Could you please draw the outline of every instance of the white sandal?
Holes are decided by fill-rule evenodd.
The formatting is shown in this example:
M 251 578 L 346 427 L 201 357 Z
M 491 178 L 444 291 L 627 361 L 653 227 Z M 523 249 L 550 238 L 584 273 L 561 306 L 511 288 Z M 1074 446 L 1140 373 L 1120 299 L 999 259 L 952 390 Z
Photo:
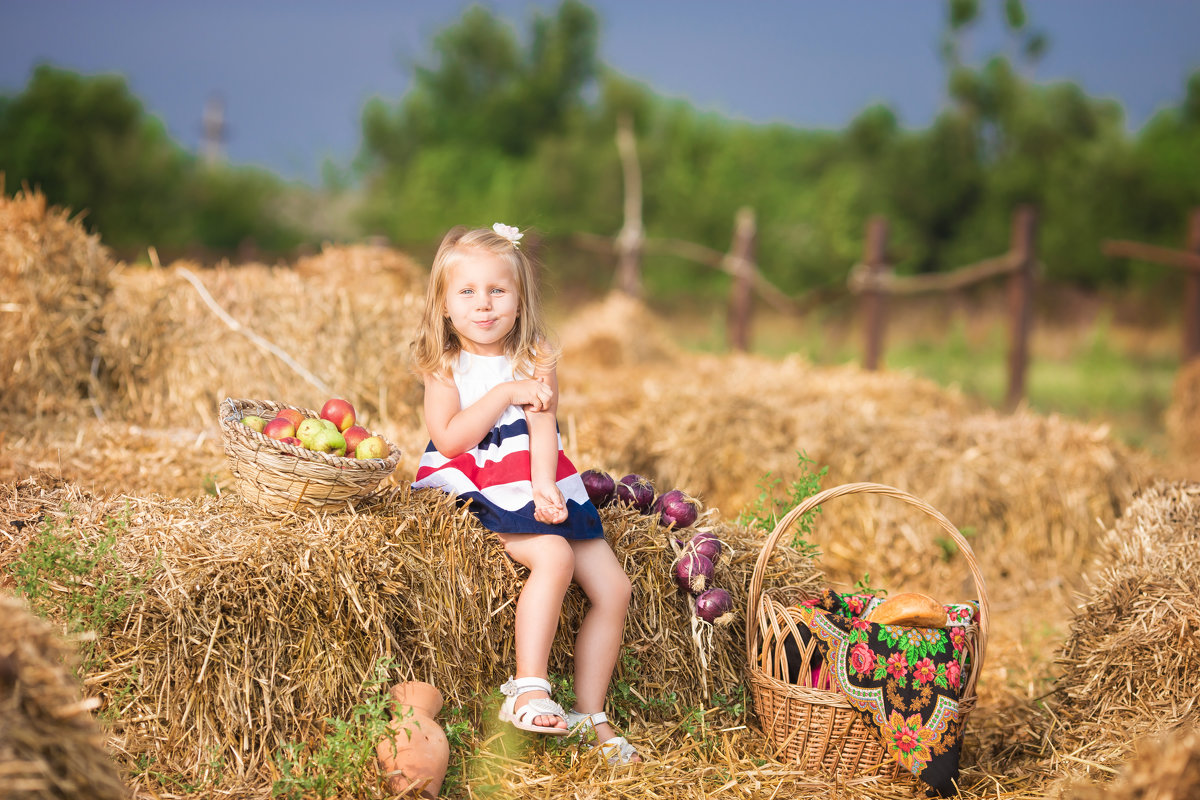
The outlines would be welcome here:
M 634 747 L 622 736 L 615 736 L 597 745 L 585 744 L 589 748 L 598 747 L 601 753 L 607 760 L 610 765 L 623 765 L 631 763 L 634 755 L 639 755 Z M 583 728 L 584 724 L 590 727 L 593 733 L 596 725 L 610 722 L 603 711 L 587 714 L 573 709 L 566 714 L 569 730 L 574 731 L 579 730 L 581 737 L 587 732 Z
M 511 678 L 502 686 L 501 691 L 506 697 L 499 711 L 499 720 L 507 722 L 522 730 L 552 735 L 568 735 L 569 728 L 536 725 L 531 721 L 539 716 L 557 716 L 567 720 L 567 714 L 559 704 L 548 698 L 533 698 L 518 709 L 514 709 L 516 698 L 532 690 L 541 690 L 549 694 L 552 688 L 548 681 L 537 677 Z

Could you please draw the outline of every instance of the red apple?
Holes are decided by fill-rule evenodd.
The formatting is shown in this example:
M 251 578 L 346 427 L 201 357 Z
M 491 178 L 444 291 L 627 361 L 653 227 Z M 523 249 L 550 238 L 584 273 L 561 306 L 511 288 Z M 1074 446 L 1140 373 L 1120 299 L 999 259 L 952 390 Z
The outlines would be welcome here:
M 360 442 L 372 435 L 370 431 L 361 426 L 356 424 L 347 429 L 343 434 L 346 444 L 346 452 L 348 456 L 352 456 Z
M 389 453 L 389 447 L 383 438 L 379 436 L 370 436 L 359 443 L 355 452 L 355 457 L 359 459 L 378 458 L 386 458 Z
M 280 440 L 288 437 L 292 437 L 296 434 L 295 427 L 290 420 L 282 417 L 276 417 L 265 424 L 263 434 L 270 438 Z
M 298 428 L 305 417 L 300 411 L 289 408 L 284 408 L 276 413 L 275 417 L 279 418 L 280 417 L 287 419 L 291 422 L 294 428 Z
M 286 444 L 303 447 L 302 442 L 297 438 L 293 436 L 289 436 L 278 440 L 281 444 Z
M 339 432 L 343 432 L 355 424 L 356 418 L 355 409 L 348 401 L 338 398 L 332 398 L 325 403 L 320 412 L 320 417 L 334 423 L 337 427 Z

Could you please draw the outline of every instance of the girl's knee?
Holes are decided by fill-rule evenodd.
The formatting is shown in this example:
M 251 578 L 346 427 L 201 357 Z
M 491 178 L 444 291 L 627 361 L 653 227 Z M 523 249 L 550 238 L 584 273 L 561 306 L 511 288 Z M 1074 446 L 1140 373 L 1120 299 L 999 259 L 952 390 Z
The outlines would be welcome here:
M 632 596 L 632 585 L 628 576 L 622 571 L 617 570 L 600 590 L 593 592 L 595 596 L 589 595 L 589 600 L 592 604 L 608 608 L 614 611 L 626 612 L 630 604 Z
M 564 538 L 554 535 L 542 535 L 535 541 L 522 542 L 518 552 L 508 548 L 509 554 L 516 560 L 526 565 L 533 572 L 543 573 L 548 576 L 554 576 L 564 581 L 569 581 L 575 569 L 575 554 L 569 543 Z
M 631 601 L 632 595 L 632 584 L 630 578 L 623 572 L 619 572 L 619 579 L 615 582 L 614 593 L 614 599 L 623 609 L 627 609 Z

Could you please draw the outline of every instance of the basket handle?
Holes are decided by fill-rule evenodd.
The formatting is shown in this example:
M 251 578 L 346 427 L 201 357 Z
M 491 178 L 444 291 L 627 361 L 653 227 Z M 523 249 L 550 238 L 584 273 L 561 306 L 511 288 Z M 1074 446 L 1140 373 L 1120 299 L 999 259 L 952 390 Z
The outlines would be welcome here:
M 820 492 L 804 500 L 781 518 L 763 545 L 756 563 L 747 597 L 746 632 L 747 662 L 752 664 L 756 657 L 758 615 L 767 563 L 778 541 L 796 519 L 828 501 L 850 494 L 880 494 L 897 499 L 917 508 L 936 521 L 941 528 L 946 531 L 966 558 L 979 598 L 979 634 L 977 651 L 967 686 L 963 689 L 963 697 L 973 692 L 976 679 L 981 672 L 988 635 L 990 614 L 985 582 L 972 548 L 954 525 L 939 511 L 924 501 L 899 489 L 881 484 L 861 482 L 840 485 Z

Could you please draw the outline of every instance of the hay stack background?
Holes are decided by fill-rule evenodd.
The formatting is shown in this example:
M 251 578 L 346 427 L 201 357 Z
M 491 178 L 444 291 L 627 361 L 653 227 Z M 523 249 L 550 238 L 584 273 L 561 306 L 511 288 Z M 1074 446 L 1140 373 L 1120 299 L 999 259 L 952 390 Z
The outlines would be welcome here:
M 109 290 L 109 278 L 114 266 L 98 235 L 89 235 L 80 222 L 66 210 L 50 207 L 40 192 L 20 191 L 10 198 L 0 191 L 0 286 L 4 286 L 0 304 L 0 340 L 5 367 L 0 370 L 0 414 L 27 417 L 78 415 L 87 398 L 100 330 L 100 309 Z
M 1159 738 L 1178 728 L 1194 727 L 1200 718 L 1200 608 L 1200 484 L 1160 483 L 1137 498 L 1106 538 L 1102 571 L 1092 580 L 1087 596 L 1078 609 L 1062 657 L 1055 714 L 1059 722 L 1052 741 L 1060 769 L 1078 771 L 1090 764 L 1113 768 L 1132 757 L 1135 742 L 1146 737 Z M 1090 777 L 1104 777 L 1093 770 Z
M 494 714 L 495 691 L 513 668 L 512 638 L 515 604 L 522 577 L 494 538 L 442 494 L 397 488 L 366 513 L 314 515 L 284 521 L 251 513 L 233 498 L 199 500 L 97 499 L 72 505 L 71 533 L 83 544 L 115 530 L 122 571 L 148 578 L 144 594 L 128 615 L 102 634 L 107 660 L 91 678 L 93 688 L 119 715 L 116 740 L 126 766 L 141 758 L 189 780 L 211 780 L 213 755 L 221 755 L 226 773 L 261 782 L 273 753 L 286 743 L 317 740 L 326 717 L 340 717 L 363 698 L 360 689 L 380 656 L 395 660 L 394 680 L 429 680 L 479 728 Z M 635 585 L 625 653 L 615 678 L 647 702 L 640 708 L 627 701 L 613 706 L 614 717 L 634 727 L 676 720 L 714 694 L 734 695 L 740 690 L 744 650 L 741 623 L 713 632 L 708 672 L 703 672 L 692 637 L 689 605 L 671 580 L 669 534 L 646 517 L 626 509 L 604 509 L 606 528 Z M 30 480 L 0 488 L 0 513 L 15 518 L 65 515 L 66 489 Z M 756 553 L 736 526 L 719 527 L 736 555 L 718 574 L 744 614 L 746 586 Z M 586 604 L 576 589 L 569 597 L 550 664 L 552 672 L 570 675 L 571 644 Z M 771 576 L 801 584 L 814 578 L 810 563 L 790 551 L 779 558 Z
M 366 244 L 335 245 L 324 244 L 319 254 L 299 258 L 293 269 L 303 279 L 312 280 L 346 290 L 357 305 L 385 301 L 389 298 L 411 293 L 421 294 L 427 273 L 404 253 L 382 246 Z
M 193 264 L 177 263 L 172 269 L 125 269 L 119 277 L 103 313 L 104 336 L 100 348 L 112 388 L 103 402 L 106 410 L 121 419 L 145 426 L 174 427 L 189 421 L 197 428 L 214 422 L 220 401 L 227 397 L 267 399 L 318 409 L 330 395 L 349 398 L 372 425 L 415 414 L 417 382 L 407 373 L 407 346 L 421 305 L 414 294 L 379 294 L 368 279 L 360 293 L 344 275 L 317 274 L 311 261 L 307 278 L 288 268 L 247 265 L 202 269 Z M 329 392 L 323 392 L 287 363 L 224 324 L 178 268 L 185 269 L 197 278 L 219 306 L 238 323 L 279 348 L 326 385 Z
M 602 300 L 584 306 L 559 324 L 563 361 L 567 368 L 577 370 L 605 369 L 620 366 L 669 363 L 681 355 L 681 351 L 670 339 L 653 313 L 641 302 L 619 292 L 612 292 Z
M 47 623 L 31 614 L 20 601 L 0 590 L 0 797 L 25 800 L 60 800 L 67 797 L 82 800 L 113 800 L 127 796 L 113 760 L 104 748 L 104 735 L 89 713 L 93 705 L 81 698 L 79 682 L 71 672 L 75 655 Z
M 968 533 L 989 577 L 1009 575 L 1051 580 L 1051 575 L 1077 575 L 1092 553 L 1095 539 L 1148 478 L 1149 463 L 1096 427 L 1026 412 L 1009 415 L 974 408 L 966 399 L 926 381 L 896 373 L 870 373 L 851 367 L 815 367 L 796 358 L 777 362 L 759 358 L 686 355 L 660 365 L 565 372 L 559 415 L 578 466 L 648 474 L 660 490 L 679 486 L 733 515 L 759 496 L 758 484 L 768 471 L 785 486 L 801 477 L 796 453 L 803 450 L 818 468 L 829 466 L 823 486 L 868 480 L 895 486 L 928 501 Z M 939 588 L 959 594 L 964 567 L 961 561 L 937 568 L 944 554 L 954 563 L 953 547 L 947 554 L 923 529 L 911 527 L 916 517 L 904 508 L 880 501 L 871 507 L 877 525 L 858 534 L 846 522 L 863 516 L 860 508 L 829 507 L 818 524 L 831 532 L 815 538 L 826 554 L 825 566 L 853 583 L 865 572 L 890 579 L 887 588 L 932 577 Z M 1029 565 L 1039 565 L 1036 575 L 1028 575 Z

